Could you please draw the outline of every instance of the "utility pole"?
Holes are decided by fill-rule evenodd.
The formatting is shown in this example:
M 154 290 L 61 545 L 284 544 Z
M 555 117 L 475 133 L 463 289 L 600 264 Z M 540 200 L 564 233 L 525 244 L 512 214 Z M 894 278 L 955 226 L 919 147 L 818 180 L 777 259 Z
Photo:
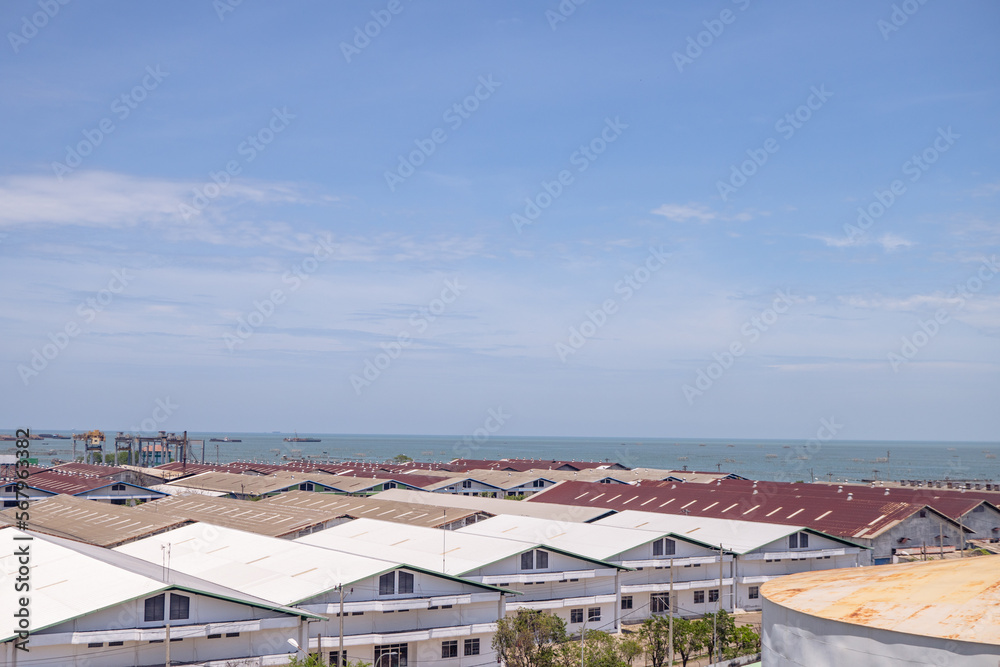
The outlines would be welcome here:
M 673 632 L 673 619 L 674 597 L 673 582 L 674 578 L 673 571 L 673 559 L 671 559 L 668 599 L 668 635 L 669 657 L 669 666 L 673 667 L 674 661 Z
M 170 632 L 170 625 L 168 620 L 165 626 L 165 667 L 171 667 L 170 647 L 171 643 Z
M 345 661 L 344 658 L 344 598 L 343 585 L 342 583 L 338 586 L 340 595 L 339 618 L 339 637 L 338 658 L 337 663 L 338 667 L 343 667 Z

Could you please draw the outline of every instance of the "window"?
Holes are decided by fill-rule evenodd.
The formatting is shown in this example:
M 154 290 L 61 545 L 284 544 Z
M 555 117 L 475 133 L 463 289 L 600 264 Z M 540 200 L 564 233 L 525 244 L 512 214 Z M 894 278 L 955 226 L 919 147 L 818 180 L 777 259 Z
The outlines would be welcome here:
M 528 570 L 533 569 L 533 551 L 529 551 L 521 554 L 521 570 Z
M 361 616 L 365 613 L 363 612 L 351 612 L 351 615 L 354 616 Z
M 111 486 L 111 490 L 114 491 L 125 491 L 126 489 L 126 484 L 122 484 L 118 483 L 120 484 L 114 484 Z
M 412 594 L 414 591 L 414 575 L 408 572 L 400 571 L 398 573 L 398 594 Z
M 601 607 L 589 607 L 588 610 L 588 622 L 600 621 L 601 617 Z
M 979 505 L 971 510 L 975 513 L 985 512 L 985 506 L 983 505 Z
M 536 569 L 548 569 L 548 553 L 541 550 L 536 550 Z
M 164 620 L 164 594 L 159 595 L 145 600 L 144 620 L 147 622 Z
M 217 633 L 219 634 L 211 634 L 207 635 L 207 639 L 217 639 L 222 637 L 221 633 Z
M 926 518 L 927 515 L 926 510 L 920 510 L 918 513 L 918 517 L 921 518 Z
M 694 603 L 699 604 L 704 603 L 705 599 L 705 591 L 694 591 Z
M 650 595 L 650 608 L 652 613 L 668 613 L 670 606 L 669 593 L 655 593 Z
M 122 646 L 124 645 L 124 641 L 111 641 L 113 642 L 108 642 L 108 646 L 110 647 L 115 646 Z
M 667 538 L 663 538 L 653 542 L 653 556 L 674 555 L 675 553 L 675 542 L 672 540 Z
M 759 586 L 750 586 L 748 590 L 748 599 L 759 599 Z
M 314 486 L 312 482 L 307 482 L 302 484 L 301 484 L 299 488 L 303 491 L 314 491 Z
M 331 651 L 329 654 L 329 664 L 335 667 L 339 667 L 342 665 L 347 663 L 347 651 L 344 651 L 341 653 L 337 651 Z
M 190 598 L 187 596 L 171 593 L 170 598 L 170 620 L 176 620 L 189 619 Z
M 533 481 L 532 485 L 535 489 L 536 488 L 544 487 L 545 482 L 541 479 L 539 479 Z
M 578 609 L 570 609 L 570 623 L 583 623 L 583 609 L 582 608 Z
M 719 589 L 709 589 L 709 602 L 719 602 Z
M 103 647 L 103 643 L 101 642 L 90 642 L 92 643 L 88 643 L 88 648 L 98 648 Z
M 621 596 L 621 609 L 625 610 L 633 608 L 633 600 L 632 596 Z
M 390 595 L 394 594 L 395 572 L 390 572 L 380 576 L 379 581 L 379 595 Z
M 788 536 L 788 544 L 789 548 L 798 548 L 798 533 Z
M 225 632 L 225 637 L 229 638 L 234 637 L 239 637 L 241 633 L 237 632 L 227 632 L 226 634 Z
M 458 656 L 458 644 L 457 640 L 449 640 L 447 641 L 443 641 L 441 645 L 441 658 L 453 658 Z
M 380 667 L 406 667 L 407 663 L 408 649 L 408 644 L 390 644 L 388 645 L 376 645 L 374 652 L 374 663 Z
M 480 655 L 480 639 L 476 638 L 472 639 L 464 639 L 464 656 Z
M 808 533 L 799 533 L 799 544 L 800 548 L 808 548 Z
M 472 481 L 470 480 L 463 480 L 462 483 L 462 488 L 471 488 L 472 486 Z

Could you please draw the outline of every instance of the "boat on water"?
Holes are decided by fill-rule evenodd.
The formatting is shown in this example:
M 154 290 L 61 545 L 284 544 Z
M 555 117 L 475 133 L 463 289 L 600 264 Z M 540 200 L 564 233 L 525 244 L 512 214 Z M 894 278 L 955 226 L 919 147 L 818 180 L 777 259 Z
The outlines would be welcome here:
M 321 442 L 321 439 L 304 437 L 299 437 L 296 431 L 294 437 L 288 437 L 284 438 L 284 442 L 307 442 L 311 443 L 316 442 Z
M 65 440 L 69 440 L 71 436 L 60 435 L 58 434 L 42 433 L 38 434 L 40 438 L 48 440 L 53 439 Z
M 208 441 L 213 442 L 229 442 L 238 443 L 243 441 L 240 439 L 235 439 L 227 437 L 222 438 L 212 438 Z

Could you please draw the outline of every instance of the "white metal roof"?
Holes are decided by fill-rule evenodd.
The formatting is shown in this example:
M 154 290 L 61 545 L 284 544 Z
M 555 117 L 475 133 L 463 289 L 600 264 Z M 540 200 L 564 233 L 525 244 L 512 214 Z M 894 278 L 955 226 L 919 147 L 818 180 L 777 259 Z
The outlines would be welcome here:
M 455 532 L 520 540 L 537 544 L 542 544 L 602 560 L 607 560 L 625 551 L 650 542 L 667 533 L 654 534 L 650 531 L 604 525 L 597 523 L 579 523 L 568 521 L 558 521 L 521 516 L 501 515 L 467 526 Z
M 162 559 L 161 545 L 170 545 L 170 568 L 204 578 L 284 604 L 294 604 L 322 594 L 342 584 L 346 585 L 397 567 L 399 563 L 371 558 L 353 556 L 287 540 L 202 523 L 198 523 L 121 546 L 114 550 L 159 564 Z
M 507 557 L 518 554 L 544 544 L 540 542 L 531 543 L 499 536 L 486 536 L 460 531 L 452 531 L 366 519 L 359 519 L 299 538 L 299 542 L 366 555 L 381 554 L 385 557 L 401 558 L 425 568 L 458 576 L 468 573 Z M 610 567 L 602 562 L 601 567 Z
M 506 514 L 580 522 L 588 522 L 614 511 L 608 508 L 575 506 L 549 503 L 527 503 L 520 501 L 503 499 L 409 490 L 395 488 L 387 490 L 373 496 L 373 498 L 448 508 L 455 508 L 480 511 L 495 515 Z
M 0 597 L 0 617 L 12 619 L 18 598 L 13 589 L 19 566 L 17 550 L 27 544 L 30 563 L 30 593 L 24 593 L 30 598 L 31 628 L 36 631 L 74 619 L 110 606 L 169 589 L 176 588 L 299 615 L 313 616 L 222 585 L 177 572 L 169 572 L 165 580 L 160 562 L 152 563 L 99 547 L 36 533 L 25 532 L 11 527 L 0 529 L 0 580 L 7 589 Z M 6 641 L 13 637 L 9 621 L 0 628 L 0 641 Z M 19 538 L 32 537 L 30 541 Z
M 744 554 L 806 528 L 797 526 L 682 515 L 627 510 L 595 522 L 600 525 L 646 530 L 661 534 L 670 533 L 715 546 L 721 544 L 726 550 L 740 554 Z

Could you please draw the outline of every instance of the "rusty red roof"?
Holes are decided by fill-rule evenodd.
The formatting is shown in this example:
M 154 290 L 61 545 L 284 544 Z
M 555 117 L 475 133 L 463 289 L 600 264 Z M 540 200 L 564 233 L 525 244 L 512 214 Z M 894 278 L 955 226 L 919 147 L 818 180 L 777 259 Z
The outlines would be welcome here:
M 544 502 L 574 505 L 605 507 L 617 510 L 634 510 L 803 526 L 848 539 L 869 539 L 894 526 L 924 507 L 920 504 L 890 498 L 865 498 L 847 492 L 834 496 L 820 498 L 805 494 L 794 494 L 781 487 L 768 488 L 764 483 L 716 484 L 700 484 L 657 482 L 651 485 L 610 485 L 586 482 L 565 481 L 530 497 L 526 502 Z

